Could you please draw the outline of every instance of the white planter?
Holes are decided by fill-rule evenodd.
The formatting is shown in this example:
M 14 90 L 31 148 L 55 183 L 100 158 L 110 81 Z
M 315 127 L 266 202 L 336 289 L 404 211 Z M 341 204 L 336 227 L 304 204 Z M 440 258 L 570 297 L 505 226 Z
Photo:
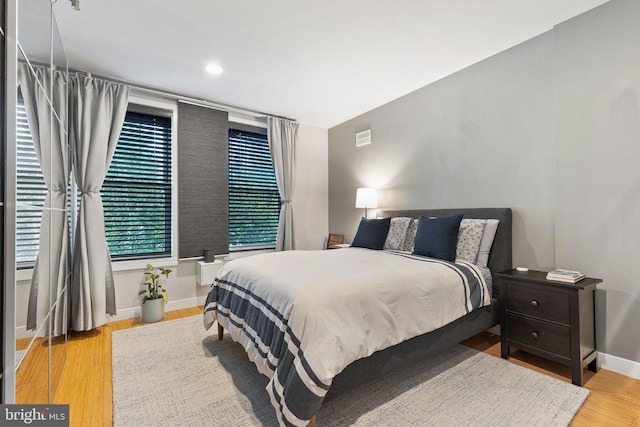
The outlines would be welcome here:
M 147 300 L 143 303 L 141 307 L 142 311 L 142 321 L 146 323 L 158 322 L 163 319 L 164 315 L 164 306 L 165 306 L 163 298 L 157 298 L 159 299 Z

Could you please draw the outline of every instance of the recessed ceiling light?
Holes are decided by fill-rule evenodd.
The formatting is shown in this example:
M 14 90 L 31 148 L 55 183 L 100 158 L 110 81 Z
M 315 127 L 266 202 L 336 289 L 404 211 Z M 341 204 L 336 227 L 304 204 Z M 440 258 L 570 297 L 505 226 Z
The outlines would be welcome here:
M 205 68 L 207 72 L 214 75 L 218 75 L 222 73 L 223 71 L 222 67 L 220 65 L 213 63 L 208 63 Z

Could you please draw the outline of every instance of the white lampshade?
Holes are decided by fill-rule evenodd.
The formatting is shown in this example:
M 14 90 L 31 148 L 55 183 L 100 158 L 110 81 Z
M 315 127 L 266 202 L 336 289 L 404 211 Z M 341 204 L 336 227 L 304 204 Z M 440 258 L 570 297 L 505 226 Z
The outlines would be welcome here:
M 373 188 L 358 188 L 357 190 L 355 206 L 357 208 L 377 208 L 377 190 Z

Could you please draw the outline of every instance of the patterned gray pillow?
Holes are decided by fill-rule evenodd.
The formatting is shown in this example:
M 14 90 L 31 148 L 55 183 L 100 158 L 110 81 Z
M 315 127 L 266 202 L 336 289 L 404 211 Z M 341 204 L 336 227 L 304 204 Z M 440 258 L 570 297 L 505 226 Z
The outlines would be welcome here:
M 384 245 L 384 249 L 403 250 L 403 246 L 405 241 L 405 237 L 409 226 L 412 221 L 412 218 L 406 217 L 392 217 L 391 220 L 388 234 Z
M 460 223 L 460 227 L 458 237 L 456 253 L 456 259 L 461 259 L 472 263 L 476 263 L 484 231 L 485 225 L 485 221 L 477 221 L 465 219 Z
M 409 224 L 406 234 L 402 249 L 401 250 L 409 252 L 413 252 L 415 239 L 417 230 L 418 223 L 418 219 L 412 219 Z

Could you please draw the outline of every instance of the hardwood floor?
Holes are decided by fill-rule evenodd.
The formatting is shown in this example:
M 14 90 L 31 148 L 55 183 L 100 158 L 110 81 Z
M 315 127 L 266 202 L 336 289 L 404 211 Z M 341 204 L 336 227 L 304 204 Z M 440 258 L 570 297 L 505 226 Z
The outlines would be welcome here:
M 144 325 L 139 319 L 129 319 L 120 321 L 112 322 L 93 331 L 80 333 L 73 333 L 68 343 L 66 367 L 58 388 L 54 403 L 70 403 L 70 426 L 85 427 L 112 426 L 111 349 L 111 333 L 118 330 L 136 327 Z M 202 307 L 194 307 L 186 309 L 165 313 L 165 321 L 195 315 L 202 313 Z
M 25 403 L 40 404 L 48 402 L 49 396 L 49 390 L 48 388 L 49 380 L 48 376 L 41 374 L 47 372 L 48 367 L 51 366 L 51 374 L 52 382 L 58 382 L 64 371 L 64 357 L 62 354 L 64 351 L 63 339 L 59 338 L 54 338 L 49 346 L 49 340 L 45 338 L 35 338 L 29 351 L 25 354 L 19 369 L 16 373 L 16 402 Z M 32 338 L 21 339 L 16 341 L 16 350 L 22 350 L 26 349 Z M 49 366 L 49 353 L 52 361 Z
M 111 332 L 118 330 L 140 326 L 141 322 L 137 318 L 110 323 L 92 332 L 72 334 L 67 349 L 67 361 L 54 403 L 70 403 L 70 426 L 112 426 L 111 347 Z M 587 372 L 585 386 L 591 393 L 584 405 L 577 414 L 571 425 L 576 427 L 589 426 L 640 426 L 640 381 L 602 369 L 597 373 Z M 513 351 L 511 362 L 570 383 L 570 368 L 518 351 Z M 487 333 L 482 333 L 462 343 L 496 357 L 500 357 L 500 345 L 499 336 Z M 166 313 L 164 321 L 200 314 L 202 307 L 196 307 Z

